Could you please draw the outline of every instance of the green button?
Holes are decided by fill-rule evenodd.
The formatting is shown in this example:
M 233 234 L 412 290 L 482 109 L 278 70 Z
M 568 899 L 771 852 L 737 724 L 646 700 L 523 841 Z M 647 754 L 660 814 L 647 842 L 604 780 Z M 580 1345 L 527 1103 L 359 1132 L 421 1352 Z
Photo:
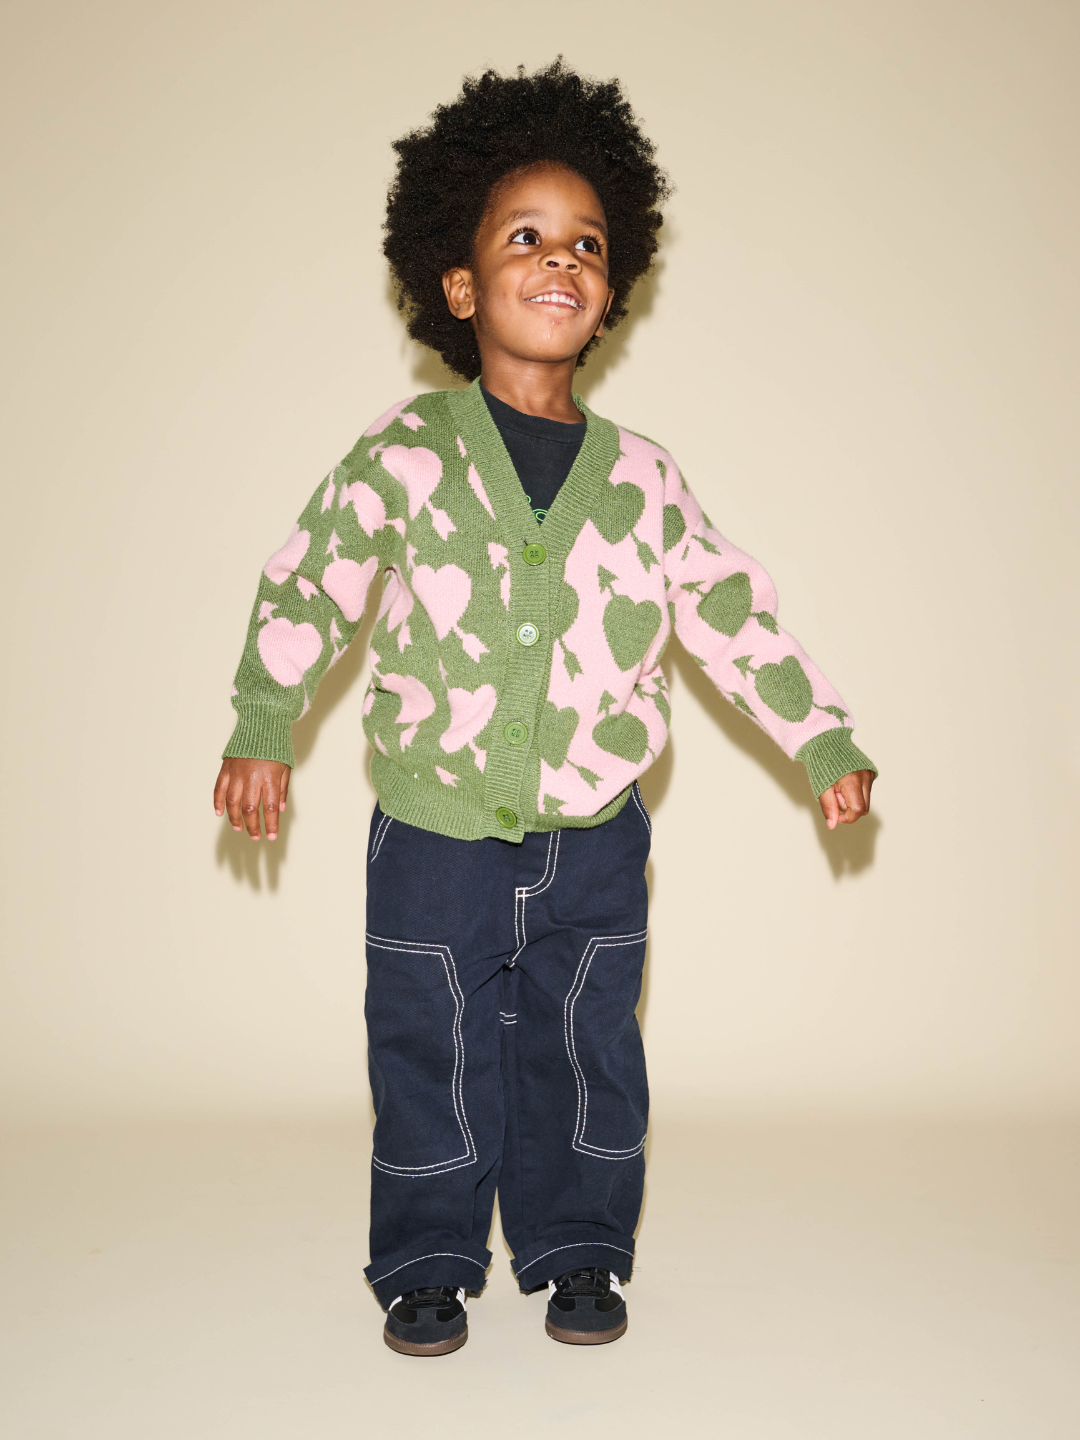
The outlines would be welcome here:
M 531 543 L 524 548 L 523 553 L 523 558 L 526 563 L 530 565 L 541 565 L 546 559 L 546 549 L 541 543 Z
M 509 744 L 515 746 L 524 743 L 528 737 L 528 731 L 526 726 L 520 722 L 511 722 L 505 727 L 504 732 L 505 737 Z
M 499 807 L 496 811 L 496 818 L 502 826 L 508 829 L 516 828 L 517 818 L 513 811 L 505 807 Z
M 534 645 L 539 637 L 539 631 L 537 627 L 530 623 L 525 623 L 520 626 L 516 632 L 519 643 L 526 647 Z

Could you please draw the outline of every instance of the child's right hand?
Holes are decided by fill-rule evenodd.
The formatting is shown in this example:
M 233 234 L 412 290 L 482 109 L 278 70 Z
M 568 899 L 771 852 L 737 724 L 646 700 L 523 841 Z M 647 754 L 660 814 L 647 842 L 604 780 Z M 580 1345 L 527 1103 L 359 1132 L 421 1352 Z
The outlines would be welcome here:
M 214 788 L 214 804 L 216 815 L 221 816 L 225 810 L 235 831 L 245 830 L 254 841 L 261 839 L 259 811 L 261 801 L 267 840 L 276 840 L 278 832 L 278 815 L 285 807 L 292 767 L 279 762 L 255 759 L 226 758 L 223 762 Z

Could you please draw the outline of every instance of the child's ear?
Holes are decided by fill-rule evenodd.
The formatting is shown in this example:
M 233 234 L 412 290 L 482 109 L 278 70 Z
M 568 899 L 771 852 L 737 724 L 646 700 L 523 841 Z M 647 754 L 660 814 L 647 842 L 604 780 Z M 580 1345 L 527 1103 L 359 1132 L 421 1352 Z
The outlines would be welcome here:
M 470 319 L 476 312 L 472 271 L 462 268 L 453 268 L 442 275 L 442 284 L 450 311 L 458 320 Z
M 614 296 L 614 290 L 609 288 L 607 302 L 605 306 L 604 311 L 594 335 L 597 339 L 604 334 L 604 322 L 610 309 Z

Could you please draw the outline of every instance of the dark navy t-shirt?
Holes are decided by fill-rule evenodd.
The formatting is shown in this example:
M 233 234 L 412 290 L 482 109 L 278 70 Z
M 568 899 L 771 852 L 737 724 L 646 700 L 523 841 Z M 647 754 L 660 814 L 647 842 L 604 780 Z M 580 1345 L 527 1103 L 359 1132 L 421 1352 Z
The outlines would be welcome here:
M 587 427 L 584 418 L 578 423 L 566 423 L 522 413 L 497 398 L 481 386 L 481 391 L 536 517 L 541 523 L 570 471 L 582 445 Z

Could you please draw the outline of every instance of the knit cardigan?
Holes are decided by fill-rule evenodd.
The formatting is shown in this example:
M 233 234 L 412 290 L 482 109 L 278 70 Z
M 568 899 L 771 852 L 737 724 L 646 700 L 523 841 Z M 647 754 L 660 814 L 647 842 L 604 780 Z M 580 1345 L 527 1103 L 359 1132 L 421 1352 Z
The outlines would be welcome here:
M 875 768 L 851 740 L 851 717 L 842 699 L 776 619 L 776 591 L 764 570 L 713 528 L 668 453 L 647 439 L 597 416 L 575 397 L 588 423 L 581 451 L 541 527 L 534 516 L 476 382 L 470 388 L 414 396 L 385 412 L 317 489 L 284 545 L 265 564 L 233 693 L 237 723 L 224 755 L 292 762 L 291 725 L 308 710 L 319 680 L 356 634 L 375 577 L 384 581 L 370 652 L 371 680 L 363 702 L 365 732 L 374 751 L 371 774 L 383 811 L 399 820 L 452 837 L 522 839 L 524 832 L 596 825 L 616 814 L 666 741 L 670 710 L 660 659 L 672 629 L 720 692 L 805 766 L 817 794 L 850 771 Z

